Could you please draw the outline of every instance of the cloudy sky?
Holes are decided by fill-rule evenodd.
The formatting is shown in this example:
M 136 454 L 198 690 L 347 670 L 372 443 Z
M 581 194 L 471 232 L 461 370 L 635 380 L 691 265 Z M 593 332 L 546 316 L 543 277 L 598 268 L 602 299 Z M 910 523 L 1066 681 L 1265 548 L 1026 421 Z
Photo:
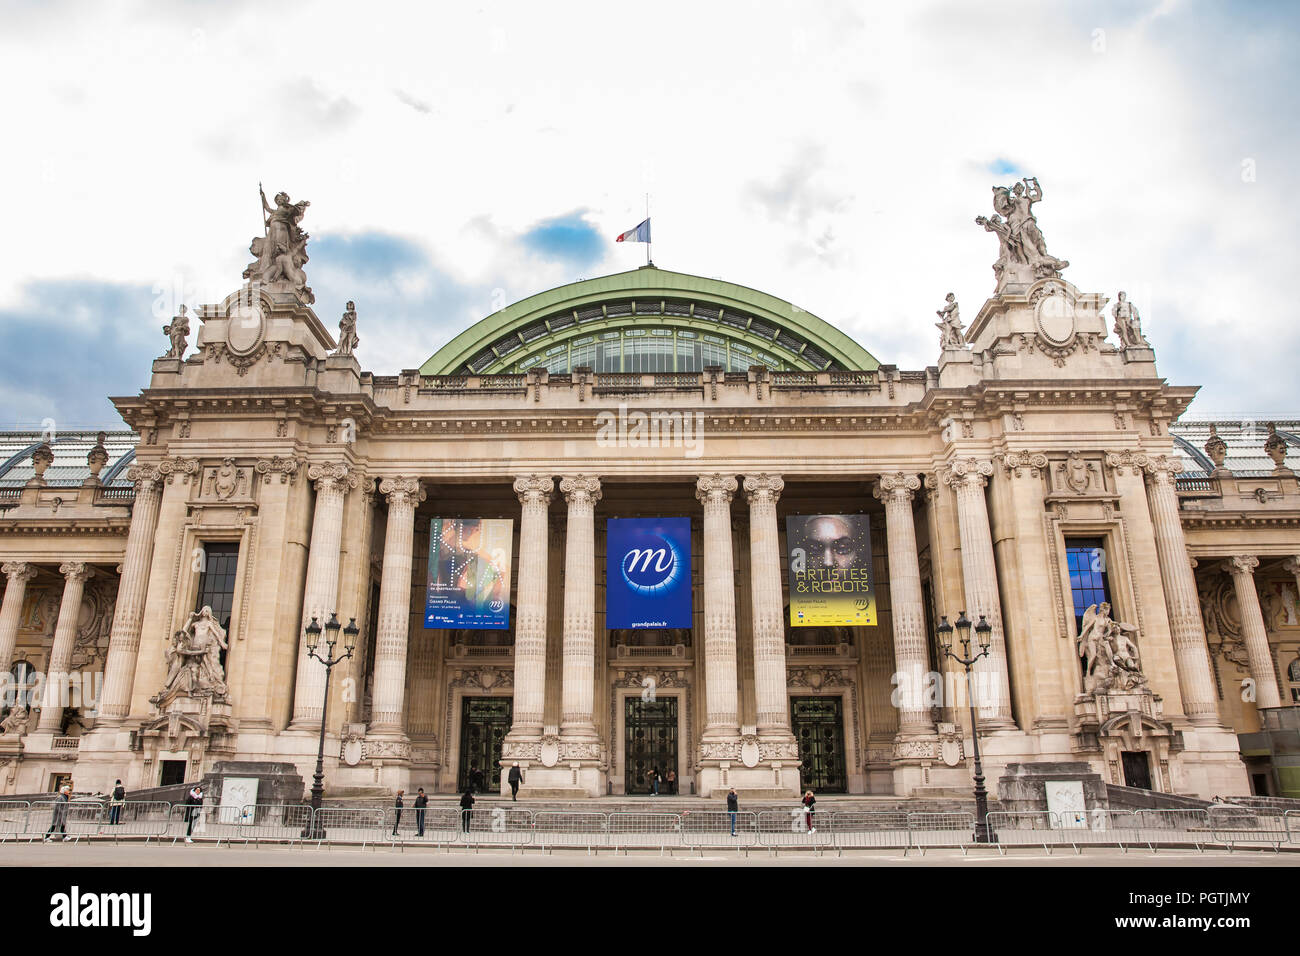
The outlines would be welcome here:
M 380 374 L 416 367 L 453 335 L 506 303 L 561 283 L 636 267 L 645 248 L 611 241 L 640 220 L 650 192 L 658 266 L 755 286 L 812 311 L 851 334 L 882 361 L 918 369 L 938 360 L 933 312 L 953 290 L 969 318 L 992 291 L 996 241 L 972 222 L 989 211 L 990 186 L 1036 175 L 1047 196 L 1036 212 L 1053 254 L 1071 261 L 1066 277 L 1087 292 L 1130 291 L 1168 380 L 1204 386 L 1192 415 L 1296 415 L 1300 336 L 1291 288 L 1299 227 L 1297 12 L 1282 3 L 887 4 L 823 3 L 495 3 L 454 5 L 44 2 L 0 3 L 0 111 L 7 144 L 0 151 L 0 428 L 53 418 L 67 425 L 121 423 L 104 396 L 138 392 L 166 344 L 160 329 L 176 304 L 217 301 L 239 284 L 251 237 L 262 234 L 256 185 L 311 200 L 308 274 L 319 315 L 332 327 L 348 298 L 357 300 L 362 365 Z

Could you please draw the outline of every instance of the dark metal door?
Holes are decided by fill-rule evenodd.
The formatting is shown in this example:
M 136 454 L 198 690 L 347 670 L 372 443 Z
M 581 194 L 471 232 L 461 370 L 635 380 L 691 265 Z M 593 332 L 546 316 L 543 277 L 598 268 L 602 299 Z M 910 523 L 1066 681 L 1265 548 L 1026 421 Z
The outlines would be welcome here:
M 658 790 L 661 795 L 668 795 L 667 776 L 670 770 L 677 774 L 678 746 L 677 697 L 662 697 L 651 701 L 629 696 L 625 704 L 625 762 L 624 785 L 626 794 L 647 794 L 652 792 L 653 782 L 650 772 L 657 767 L 663 779 Z
M 799 697 L 791 700 L 792 728 L 799 748 L 802 789 L 823 793 L 842 793 L 847 791 L 842 703 L 841 697 Z
M 462 710 L 458 789 L 462 792 L 469 787 L 472 772 L 475 768 L 482 773 L 482 793 L 499 793 L 501 775 L 500 760 L 503 739 L 510 729 L 512 714 L 512 699 L 508 697 L 467 697 L 462 699 Z
M 1125 782 L 1128 787 L 1150 790 L 1151 784 L 1149 758 L 1147 752 L 1130 752 L 1126 751 L 1121 753 Z

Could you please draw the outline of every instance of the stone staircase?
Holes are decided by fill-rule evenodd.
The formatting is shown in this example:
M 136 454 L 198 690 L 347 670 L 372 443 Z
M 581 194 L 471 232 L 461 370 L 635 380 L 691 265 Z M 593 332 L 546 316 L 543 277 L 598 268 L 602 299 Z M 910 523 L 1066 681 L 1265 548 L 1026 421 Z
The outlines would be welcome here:
M 502 807 L 534 811 L 674 813 L 707 810 L 726 810 L 725 794 L 713 799 L 691 796 L 612 796 L 574 800 L 563 800 L 532 796 L 521 790 L 517 803 L 495 794 L 475 794 L 475 810 Z M 818 797 L 816 805 L 818 813 L 839 812 L 975 812 L 975 806 L 972 798 L 905 798 L 889 795 L 828 795 Z M 390 793 L 383 800 L 369 795 L 326 797 L 323 804 L 328 807 L 367 808 L 392 808 L 394 799 Z M 740 808 L 748 813 L 770 810 L 787 811 L 799 805 L 797 798 L 769 799 L 746 798 L 742 796 Z M 455 794 L 429 794 L 429 808 L 459 808 L 460 796 Z M 404 796 L 405 810 L 412 810 L 413 794 L 409 792 Z M 997 801 L 990 799 L 988 808 L 994 812 L 1000 808 Z

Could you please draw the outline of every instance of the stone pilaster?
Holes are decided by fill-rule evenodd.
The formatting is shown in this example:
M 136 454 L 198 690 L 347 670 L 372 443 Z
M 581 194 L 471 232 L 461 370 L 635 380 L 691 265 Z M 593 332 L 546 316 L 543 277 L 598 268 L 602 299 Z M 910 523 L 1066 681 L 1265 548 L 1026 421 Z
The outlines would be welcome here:
M 345 462 L 309 465 L 307 477 L 315 483 L 316 498 L 304 591 L 302 623 L 299 634 L 293 717 L 289 729 L 317 731 L 321 719 L 326 673 L 324 665 L 309 655 L 306 648 L 305 628 L 314 617 L 322 627 L 337 610 L 341 542 L 346 492 L 357 485 L 358 478 Z
M 567 507 L 563 617 L 563 652 L 561 707 L 561 736 L 567 740 L 585 742 L 597 739 L 594 721 L 595 635 L 594 505 L 602 496 L 598 477 L 580 475 L 562 478 L 560 485 Z
M 1174 477 L 1183 469 L 1180 461 L 1166 456 L 1148 458 L 1143 455 L 1134 457 L 1134 463 L 1146 471 L 1149 504 L 1175 655 L 1175 663 L 1185 714 L 1192 723 L 1210 726 L 1219 725 L 1215 692 L 1194 575 L 1188 559 L 1185 537 L 1179 516 Z M 1122 466 L 1122 456 L 1108 455 L 1107 464 Z
M 57 734 L 61 727 L 64 707 L 61 698 L 66 692 L 68 685 L 67 677 L 75 641 L 85 582 L 94 575 L 94 569 L 83 562 L 66 562 L 58 569 L 66 577 L 50 656 L 46 671 L 45 694 L 38 727 L 38 732 Z
M 918 476 L 901 473 L 881 475 L 872 491 L 885 505 L 893 641 L 896 670 L 900 676 L 899 736 L 933 734 L 936 729 L 924 701 L 925 674 L 927 670 L 927 641 L 918 552 L 912 506 L 913 497 L 922 485 Z
M 388 511 L 380 587 L 376 635 L 371 718 L 368 730 L 372 734 L 404 736 L 404 703 L 411 596 L 415 508 L 426 496 L 418 478 L 390 477 L 380 481 L 379 492 L 387 497 Z
M 161 500 L 161 474 L 151 466 L 135 466 L 128 471 L 128 477 L 135 483 L 135 495 L 105 666 L 104 683 L 97 726 L 117 726 L 129 713 L 152 561 Z
M 1223 562 L 1222 569 L 1232 577 L 1241 618 L 1241 630 L 1247 653 L 1251 675 L 1255 683 L 1256 705 L 1260 708 L 1275 708 L 1281 706 L 1275 670 L 1254 578 L 1254 570 L 1259 564 L 1258 558 L 1252 555 L 1236 555 Z
M 703 505 L 704 607 L 705 726 L 703 736 L 708 739 L 739 740 L 738 716 L 735 581 L 732 544 L 731 501 L 738 487 L 735 476 L 715 474 L 702 476 L 697 480 L 696 495 Z
M 0 673 L 7 673 L 11 666 L 27 583 L 34 579 L 37 573 L 36 565 L 24 562 L 8 562 L 0 570 L 8 577 L 2 605 L 0 605 Z
M 769 742 L 769 753 L 777 757 L 797 758 L 789 722 L 784 638 L 782 590 L 776 505 L 784 486 L 782 477 L 770 474 L 745 475 L 744 487 L 750 511 L 752 622 L 757 730 L 761 742 Z
M 520 741 L 540 739 L 544 720 L 547 631 L 548 546 L 549 527 L 548 512 L 554 488 L 552 477 L 540 475 L 527 475 L 516 478 L 513 486 L 521 504 L 520 549 L 516 602 L 513 723 L 503 750 L 503 759 Z
M 983 615 L 992 629 L 989 654 L 974 665 L 977 713 L 983 730 L 1015 730 L 1011 712 L 1007 657 L 991 532 L 984 489 L 992 470 L 992 461 L 973 458 L 962 458 L 952 462 L 943 472 L 943 480 L 953 487 L 957 504 L 966 613 L 973 626 Z M 976 638 L 972 628 L 972 644 Z

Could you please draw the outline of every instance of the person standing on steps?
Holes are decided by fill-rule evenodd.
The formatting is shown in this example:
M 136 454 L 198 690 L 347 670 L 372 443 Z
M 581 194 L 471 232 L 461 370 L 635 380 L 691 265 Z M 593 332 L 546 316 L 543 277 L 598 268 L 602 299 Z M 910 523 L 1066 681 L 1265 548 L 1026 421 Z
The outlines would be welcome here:
M 484 785 L 484 773 L 475 765 L 471 765 L 469 776 L 469 789 L 471 793 L 482 792 Z
M 121 780 L 117 779 L 110 795 L 110 806 L 109 821 L 110 825 L 115 825 L 120 824 L 120 820 L 123 804 L 124 806 L 126 792 Z
M 417 828 L 417 836 L 422 838 L 424 834 L 426 807 L 427 807 L 428 799 L 423 788 L 419 788 L 415 799 L 413 805 L 415 809 Z
M 202 785 L 196 785 L 188 791 L 185 803 L 186 809 L 187 831 L 185 841 L 188 845 L 193 843 L 192 835 L 195 827 L 196 819 L 201 815 L 204 796 Z
M 805 824 L 807 831 L 811 834 L 817 832 L 813 823 L 813 817 L 816 801 L 812 790 L 808 789 L 801 802 L 804 808 Z
M 395 807 L 395 820 L 392 835 L 397 837 L 400 824 L 400 820 L 404 803 L 403 796 L 405 791 L 400 789 L 396 792 Z
M 731 787 L 727 795 L 726 801 L 730 822 L 730 831 L 732 837 L 736 836 L 736 821 L 738 810 L 738 795 L 734 787 Z
M 472 790 L 467 788 L 460 800 L 462 831 L 467 834 L 470 829 L 471 813 L 475 800 Z
M 517 795 L 520 787 L 523 782 L 523 774 L 517 761 L 513 763 L 508 775 L 508 782 L 510 786 L 513 801 L 517 801 Z

